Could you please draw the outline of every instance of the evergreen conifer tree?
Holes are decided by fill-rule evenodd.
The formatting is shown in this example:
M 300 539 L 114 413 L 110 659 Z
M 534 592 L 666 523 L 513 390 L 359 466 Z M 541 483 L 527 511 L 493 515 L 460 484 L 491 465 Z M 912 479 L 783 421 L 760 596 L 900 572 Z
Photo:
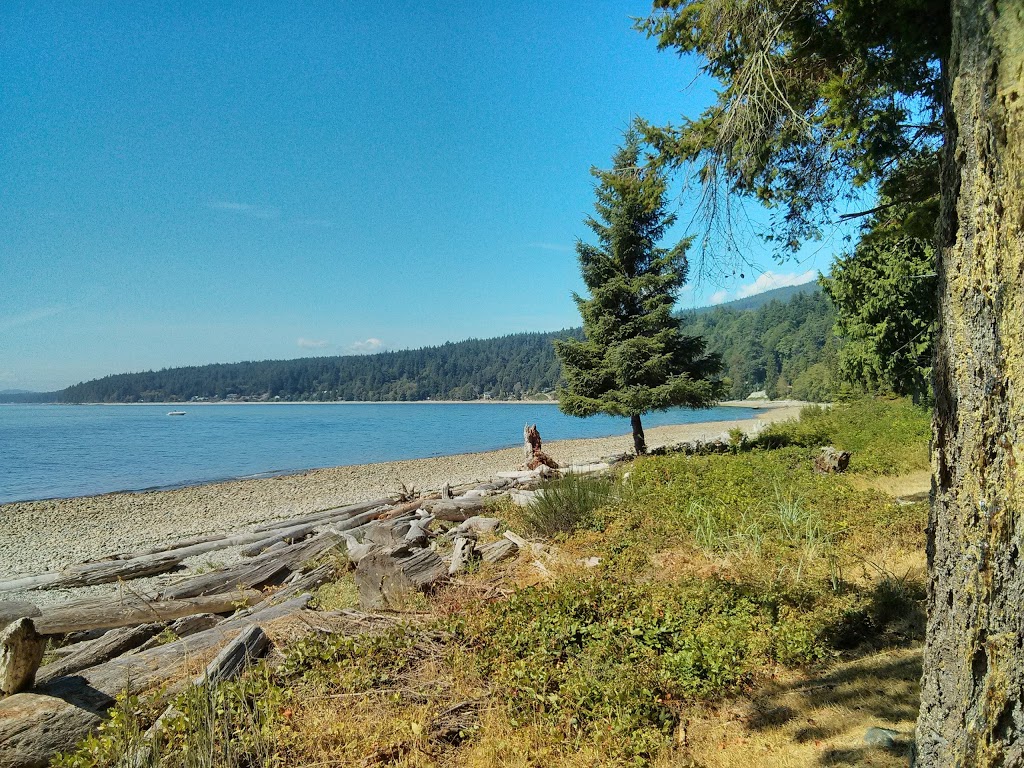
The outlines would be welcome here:
M 720 383 L 711 379 L 721 368 L 720 356 L 706 353 L 703 339 L 684 335 L 672 312 L 678 292 L 686 281 L 688 239 L 666 249 L 657 245 L 676 217 L 666 210 L 667 181 L 660 170 L 641 166 L 641 145 L 637 131 L 627 131 L 624 144 L 614 155 L 612 170 L 591 170 L 598 181 L 595 207 L 598 218 L 588 217 L 586 224 L 596 234 L 598 245 L 577 242 L 578 258 L 590 298 L 573 294 L 582 316 L 585 339 L 556 341 L 556 351 L 563 365 L 566 384 L 559 393 L 560 410 L 570 415 L 584 417 L 600 413 L 631 417 L 635 450 L 639 455 L 647 450 L 640 416 L 646 413 L 678 406 L 697 408 L 710 407 L 722 391 Z

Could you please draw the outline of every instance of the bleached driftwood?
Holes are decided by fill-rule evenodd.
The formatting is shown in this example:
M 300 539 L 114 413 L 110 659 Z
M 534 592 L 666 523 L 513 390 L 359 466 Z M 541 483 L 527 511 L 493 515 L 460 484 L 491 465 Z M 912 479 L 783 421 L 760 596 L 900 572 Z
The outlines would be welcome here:
M 165 589 L 160 596 L 166 599 L 177 599 L 205 595 L 214 595 L 231 589 L 256 587 L 270 583 L 279 578 L 286 571 L 299 569 L 309 562 L 343 541 L 341 535 L 328 531 L 278 551 L 263 554 L 248 561 L 184 580 Z
M 195 614 L 208 613 L 220 614 L 229 613 L 240 607 L 259 602 L 263 596 L 258 590 L 243 590 L 224 594 L 179 600 L 148 600 L 134 596 L 118 599 L 87 599 L 44 610 L 35 621 L 37 632 L 46 635 L 63 635 L 78 631 L 132 626 L 157 621 L 168 621 Z
M 162 632 L 154 636 L 132 651 L 134 653 L 141 652 L 165 643 L 167 635 L 174 639 L 179 639 L 212 628 L 222 621 L 223 617 L 208 613 L 204 613 L 183 617 L 172 622 L 166 627 L 166 633 Z
M 41 667 L 36 676 L 37 684 L 44 684 L 59 677 L 65 676 L 96 665 L 123 654 L 141 645 L 162 630 L 164 625 L 160 623 L 152 623 L 137 626 L 113 629 L 98 639 L 85 644 L 82 648 L 58 661 Z
M 473 557 L 475 550 L 476 543 L 475 538 L 465 535 L 455 538 L 451 562 L 448 569 L 448 575 L 452 576 L 462 570 L 469 564 Z
M 491 543 L 481 545 L 477 550 L 483 561 L 494 563 L 502 561 L 515 555 L 518 551 L 518 547 L 512 541 L 503 538 Z
M 481 516 L 472 516 L 452 530 L 454 535 L 468 533 L 473 533 L 482 534 L 495 533 L 501 524 L 501 519 Z
M 611 465 L 605 462 L 593 462 L 593 463 L 573 465 L 563 470 L 567 474 L 574 474 L 581 475 L 599 473 L 610 470 Z
M 326 563 L 305 574 L 297 572 L 298 578 L 292 581 L 273 594 L 268 600 L 273 603 L 280 602 L 302 593 L 311 591 L 333 579 L 337 571 L 335 565 Z
M 89 586 L 155 575 L 174 570 L 179 566 L 182 559 L 180 555 L 164 553 L 130 560 L 112 560 L 81 564 L 57 571 L 0 582 L 0 592 L 9 592 Z
M 179 677 L 188 664 L 230 641 L 241 630 L 251 624 L 264 625 L 269 621 L 301 612 L 308 601 L 308 594 L 236 619 L 229 619 L 216 627 L 141 653 L 122 656 L 67 677 L 59 678 L 30 692 L 24 692 L 0 700 L 0 768 L 45 768 L 57 752 L 71 749 L 85 736 L 97 727 L 120 693 L 136 694 Z
M 386 498 L 374 500 L 338 507 L 321 510 L 314 513 L 292 518 L 268 522 L 254 527 L 254 531 L 269 531 L 282 528 L 286 528 L 309 523 L 317 523 L 325 521 L 339 521 L 344 518 L 353 516 L 367 511 L 389 505 L 390 500 Z
M 202 675 L 195 680 L 196 685 L 204 684 L 215 685 L 235 676 L 254 659 L 262 655 L 269 644 L 269 638 L 259 625 L 251 624 L 227 644 L 207 666 Z
M 22 618 L 33 618 L 40 615 L 40 609 L 32 603 L 25 601 L 0 601 L 0 629 L 2 629 L 12 622 Z
M 539 468 L 535 470 L 526 470 L 499 472 L 497 474 L 498 478 L 520 481 L 538 479 L 543 476 L 543 468 Z
M 236 589 L 255 588 L 270 582 L 280 575 L 288 571 L 288 566 L 283 560 L 276 557 L 280 552 L 273 552 L 269 558 L 260 558 L 257 562 L 247 561 L 184 580 L 163 590 L 160 595 L 161 599 L 168 600 L 190 598 L 205 595 L 214 595 Z
M 16 620 L 0 631 L 0 697 L 16 694 L 32 686 L 45 649 L 45 638 L 36 631 L 32 619 L 27 617 Z
M 280 543 L 293 544 L 304 539 L 314 531 L 315 525 L 309 523 L 276 531 L 266 538 L 243 547 L 238 553 L 243 557 L 255 557 L 270 547 Z

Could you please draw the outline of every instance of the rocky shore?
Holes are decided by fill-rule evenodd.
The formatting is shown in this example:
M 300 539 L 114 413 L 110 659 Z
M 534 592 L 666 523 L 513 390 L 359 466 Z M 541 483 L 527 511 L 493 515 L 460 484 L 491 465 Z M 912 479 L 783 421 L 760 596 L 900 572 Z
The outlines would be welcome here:
M 339 505 L 386 496 L 402 487 L 426 490 L 487 480 L 498 472 L 516 468 L 522 461 L 521 447 L 496 451 L 323 469 L 276 477 L 237 480 L 171 490 L 13 503 L 0 506 L 0 579 L 45 572 L 120 552 L 135 550 L 173 539 L 223 531 L 234 531 L 269 520 L 294 517 Z M 735 426 L 752 433 L 767 423 L 797 417 L 800 403 L 765 403 L 761 418 L 658 427 L 647 430 L 648 445 L 653 448 L 683 441 L 713 439 Z M 585 463 L 601 456 L 630 451 L 632 438 L 626 434 L 613 437 L 545 442 L 543 449 L 561 464 Z M 21 595 L 40 605 L 69 599 L 58 590 Z M 99 594 L 117 589 L 116 585 L 86 588 Z

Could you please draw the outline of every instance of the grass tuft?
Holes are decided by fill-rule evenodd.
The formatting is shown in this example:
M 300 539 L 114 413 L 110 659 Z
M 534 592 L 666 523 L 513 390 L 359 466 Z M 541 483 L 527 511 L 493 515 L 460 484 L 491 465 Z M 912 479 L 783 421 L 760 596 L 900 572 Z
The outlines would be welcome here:
M 569 473 L 561 478 L 549 481 L 542 485 L 537 496 L 520 514 L 520 520 L 530 533 L 551 537 L 560 534 L 566 534 L 584 528 L 594 527 L 597 523 L 595 513 L 615 499 L 614 484 L 610 479 L 596 476 L 578 475 Z

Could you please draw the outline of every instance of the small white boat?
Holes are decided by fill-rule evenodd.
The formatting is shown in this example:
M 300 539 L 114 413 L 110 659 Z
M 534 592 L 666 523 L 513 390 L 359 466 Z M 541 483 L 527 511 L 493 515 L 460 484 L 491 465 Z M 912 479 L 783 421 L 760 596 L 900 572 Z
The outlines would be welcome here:
M 167 413 L 168 416 L 182 416 L 186 415 L 186 411 L 172 411 Z

